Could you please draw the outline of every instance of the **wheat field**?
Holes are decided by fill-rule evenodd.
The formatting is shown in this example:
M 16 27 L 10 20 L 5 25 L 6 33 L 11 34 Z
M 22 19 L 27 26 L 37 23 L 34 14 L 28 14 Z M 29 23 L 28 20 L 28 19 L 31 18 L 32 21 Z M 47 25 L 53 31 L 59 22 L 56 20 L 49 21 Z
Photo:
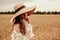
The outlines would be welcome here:
M 37 40 L 60 40 L 60 15 L 32 15 L 30 16 L 29 17 L 29 18 L 33 27 L 33 31 L 36 36 Z M 12 24 L 10 22 L 11 17 L 12 19 L 13 14 L 0 14 L 0 40 L 10 40 L 11 38 L 10 37 L 12 30 Z

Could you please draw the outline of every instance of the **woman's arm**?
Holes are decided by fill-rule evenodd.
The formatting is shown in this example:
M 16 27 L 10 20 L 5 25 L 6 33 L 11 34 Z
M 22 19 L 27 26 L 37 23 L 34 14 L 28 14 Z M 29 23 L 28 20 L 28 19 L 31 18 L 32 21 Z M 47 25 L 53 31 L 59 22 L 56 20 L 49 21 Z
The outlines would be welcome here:
M 29 18 L 28 18 L 26 19 L 25 20 L 29 23 L 30 23 Z

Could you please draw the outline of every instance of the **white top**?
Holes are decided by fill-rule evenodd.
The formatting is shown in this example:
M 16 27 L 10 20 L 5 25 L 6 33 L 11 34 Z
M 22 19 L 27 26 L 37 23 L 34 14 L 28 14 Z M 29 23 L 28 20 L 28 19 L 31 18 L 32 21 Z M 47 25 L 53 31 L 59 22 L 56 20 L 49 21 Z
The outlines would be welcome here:
M 33 32 L 32 31 L 32 27 L 29 23 L 26 28 L 27 32 L 26 31 L 26 35 L 20 34 L 22 33 L 15 31 L 17 30 L 13 30 L 12 34 L 11 35 L 11 40 L 30 40 L 30 38 L 34 36 Z

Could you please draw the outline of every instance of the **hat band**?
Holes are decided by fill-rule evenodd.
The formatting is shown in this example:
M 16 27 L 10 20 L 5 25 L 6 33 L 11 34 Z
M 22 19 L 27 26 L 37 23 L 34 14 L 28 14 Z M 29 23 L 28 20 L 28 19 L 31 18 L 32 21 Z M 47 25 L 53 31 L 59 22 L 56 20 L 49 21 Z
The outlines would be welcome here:
M 26 7 L 24 5 L 20 7 L 16 10 L 15 10 L 14 14 L 15 13 L 24 8 Z

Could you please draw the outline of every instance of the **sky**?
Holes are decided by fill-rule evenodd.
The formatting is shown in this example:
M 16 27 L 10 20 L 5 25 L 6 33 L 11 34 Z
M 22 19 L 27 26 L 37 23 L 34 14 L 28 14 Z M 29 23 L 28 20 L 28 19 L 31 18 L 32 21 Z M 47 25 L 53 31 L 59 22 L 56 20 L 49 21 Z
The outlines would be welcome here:
M 30 6 L 35 5 L 36 6 L 36 10 L 34 11 L 60 11 L 60 0 L 0 0 L 0 12 L 3 11 L 1 12 L 10 11 L 14 11 L 13 7 L 14 7 L 15 4 L 22 2 L 25 4 L 23 5 Z

